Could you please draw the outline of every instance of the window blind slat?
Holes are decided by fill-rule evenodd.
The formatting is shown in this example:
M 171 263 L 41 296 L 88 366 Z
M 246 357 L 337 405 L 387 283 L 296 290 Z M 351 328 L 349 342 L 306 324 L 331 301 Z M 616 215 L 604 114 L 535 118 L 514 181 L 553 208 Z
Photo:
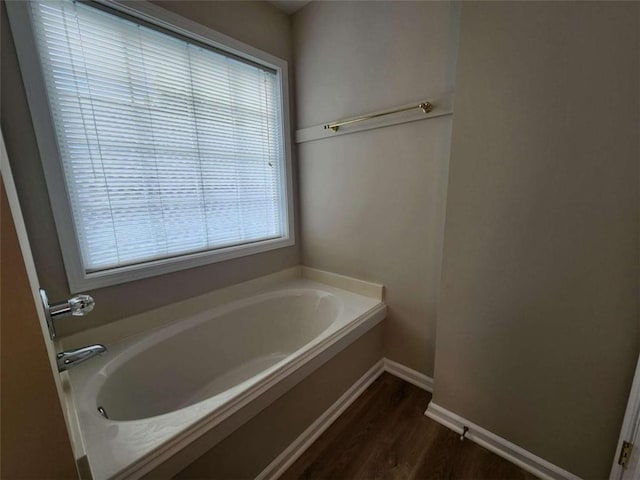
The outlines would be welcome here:
M 282 237 L 286 234 L 280 121 L 278 81 L 275 72 L 136 23 L 85 4 L 63 0 L 31 3 L 31 10 L 76 229 L 86 272 L 93 272 L 180 255 Z

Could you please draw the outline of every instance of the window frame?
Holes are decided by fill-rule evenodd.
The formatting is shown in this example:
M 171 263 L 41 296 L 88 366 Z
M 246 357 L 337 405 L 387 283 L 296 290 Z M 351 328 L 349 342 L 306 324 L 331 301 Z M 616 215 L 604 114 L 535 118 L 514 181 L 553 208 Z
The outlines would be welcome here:
M 221 52 L 245 59 L 276 71 L 281 98 L 282 157 L 284 209 L 286 231 L 283 237 L 176 256 L 100 271 L 87 273 L 84 266 L 74 222 L 46 87 L 34 34 L 29 2 L 13 1 L 6 2 L 13 35 L 50 200 L 68 282 L 71 293 L 119 284 L 295 245 L 295 229 L 292 164 L 288 65 L 287 61 L 263 51 L 146 1 L 126 2 L 119 0 L 90 0 L 99 8 L 112 10 L 114 13 L 211 47 Z

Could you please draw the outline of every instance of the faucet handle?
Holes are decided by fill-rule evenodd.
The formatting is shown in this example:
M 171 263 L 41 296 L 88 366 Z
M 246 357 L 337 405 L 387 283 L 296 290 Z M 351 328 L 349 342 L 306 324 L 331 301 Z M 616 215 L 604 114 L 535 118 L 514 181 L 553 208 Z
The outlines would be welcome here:
M 82 294 L 71 298 L 68 301 L 71 315 L 76 316 L 83 316 L 89 313 L 94 309 L 95 305 L 95 301 L 90 295 Z
M 45 291 L 40 288 L 40 295 L 45 313 L 48 328 L 51 339 L 55 338 L 56 334 L 53 320 L 58 317 L 62 317 L 70 315 L 77 316 L 83 316 L 92 311 L 95 305 L 94 299 L 89 295 L 83 294 L 73 297 L 68 300 L 50 305 Z

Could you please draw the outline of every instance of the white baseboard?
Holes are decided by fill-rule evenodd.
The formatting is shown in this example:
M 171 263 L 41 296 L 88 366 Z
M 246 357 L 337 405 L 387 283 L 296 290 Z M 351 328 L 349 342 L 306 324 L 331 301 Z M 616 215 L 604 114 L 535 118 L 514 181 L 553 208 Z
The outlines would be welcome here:
M 423 374 L 401 364 L 383 357 L 384 370 L 389 373 L 410 383 L 424 390 L 431 392 L 433 391 L 433 379 Z
M 464 425 L 469 428 L 465 438 L 470 440 L 517 465 L 523 469 L 545 480 L 581 480 L 579 477 L 531 453 L 501 437 L 447 410 L 431 401 L 428 406 L 425 415 L 458 433 L 462 433 Z
M 370 369 L 333 404 L 257 476 L 256 480 L 277 480 L 345 410 L 385 371 L 429 392 L 433 391 L 433 379 L 425 375 L 384 357 Z M 469 428 L 465 438 L 478 444 L 542 479 L 549 480 L 581 480 L 577 476 L 539 457 L 477 425 L 443 408 L 431 401 L 428 406 L 425 415 L 456 432 L 461 433 L 464 425 Z
M 262 471 L 256 478 L 256 480 L 274 480 L 280 477 L 311 445 L 316 440 L 384 371 L 384 361 L 380 360 L 359 379 L 333 404 L 291 444 Z

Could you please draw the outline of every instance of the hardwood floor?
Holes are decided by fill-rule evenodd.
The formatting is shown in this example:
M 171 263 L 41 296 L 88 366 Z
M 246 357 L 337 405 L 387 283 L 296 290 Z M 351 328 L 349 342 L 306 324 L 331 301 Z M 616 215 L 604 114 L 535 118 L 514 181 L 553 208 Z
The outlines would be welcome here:
M 389 374 L 385 373 L 374 382 L 312 445 L 282 476 L 281 480 L 306 479 L 358 480 L 388 479 L 532 479 L 536 477 L 468 440 L 460 441 L 457 434 L 423 415 L 431 394 Z

